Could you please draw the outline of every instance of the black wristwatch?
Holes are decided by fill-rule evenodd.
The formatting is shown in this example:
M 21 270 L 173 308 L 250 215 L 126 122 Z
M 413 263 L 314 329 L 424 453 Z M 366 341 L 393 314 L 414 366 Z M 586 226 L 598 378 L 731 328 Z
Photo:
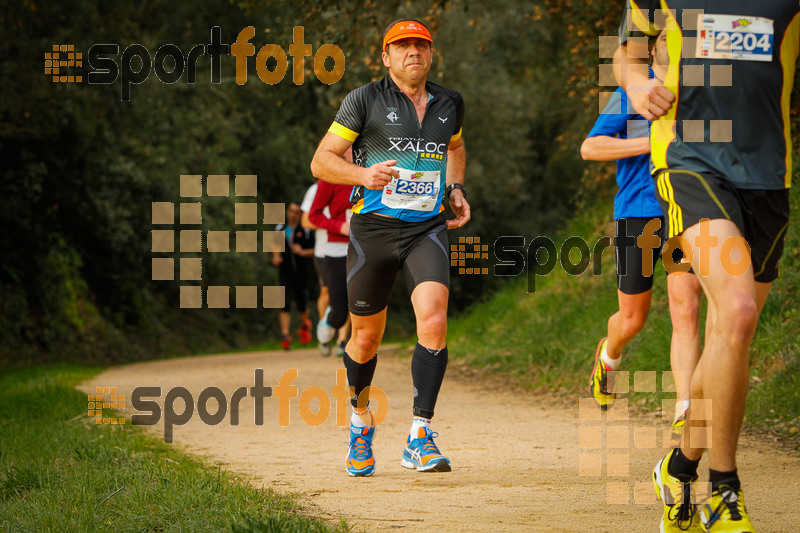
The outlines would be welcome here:
M 462 184 L 457 183 L 453 183 L 446 187 L 445 192 L 445 193 L 449 200 L 450 193 L 455 189 L 458 189 L 462 191 L 462 193 L 465 198 L 467 197 L 466 189 L 465 188 Z

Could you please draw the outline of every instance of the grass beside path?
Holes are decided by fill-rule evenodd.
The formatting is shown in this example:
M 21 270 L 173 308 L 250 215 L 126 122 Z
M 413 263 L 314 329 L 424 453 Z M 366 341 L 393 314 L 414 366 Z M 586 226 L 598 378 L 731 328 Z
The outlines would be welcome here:
M 571 398 L 588 397 L 588 382 L 598 341 L 606 335 L 607 319 L 618 308 L 613 248 L 603 252 L 602 275 L 593 277 L 590 271 L 580 276 L 569 276 L 558 266 L 552 274 L 536 278 L 536 293 L 527 293 L 524 275 L 483 303 L 451 321 L 448 328 L 448 342 L 451 356 L 491 373 L 510 376 L 522 387 L 542 389 Z M 800 199 L 796 183 L 791 196 L 792 215 L 781 264 L 781 276 L 773 285 L 751 349 L 751 380 L 745 419 L 746 427 L 770 431 L 800 447 L 800 297 Z M 672 329 L 669 313 L 664 270 L 659 261 L 649 318 L 644 329 L 625 349 L 621 370 L 660 372 L 669 370 L 669 346 Z M 568 236 L 579 236 L 592 246 L 602 235 L 614 235 L 611 198 L 573 219 L 563 233 L 553 239 L 558 249 Z M 662 399 L 674 398 L 674 393 L 642 393 L 629 393 L 629 401 L 646 409 L 658 409 Z M 521 229 L 527 244 L 536 235 L 528 235 Z
M 75 385 L 97 373 L 97 369 L 71 366 L 45 367 L 41 366 L 5 373 L 0 379 L 0 531 L 156 531 L 311 532 L 350 531 L 343 522 L 333 526 L 319 519 L 304 516 L 296 498 L 253 487 L 244 477 L 231 474 L 184 455 L 168 445 L 130 426 L 95 425 L 87 419 L 87 396 L 74 389 Z

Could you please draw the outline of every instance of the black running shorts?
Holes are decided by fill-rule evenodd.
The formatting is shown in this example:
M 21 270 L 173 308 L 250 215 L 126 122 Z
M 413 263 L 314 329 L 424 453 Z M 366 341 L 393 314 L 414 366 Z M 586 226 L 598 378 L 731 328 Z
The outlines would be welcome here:
M 324 263 L 325 257 L 319 257 L 314 255 L 313 259 L 313 263 L 315 270 L 317 274 L 318 282 L 320 288 L 327 286 L 324 275 Z
M 409 294 L 419 284 L 426 281 L 436 281 L 449 288 L 450 275 L 449 268 L 448 241 L 444 213 L 423 222 L 409 222 L 372 213 L 352 215 L 350 231 L 350 241 L 347 258 L 347 289 L 349 310 L 355 315 L 366 316 L 375 314 L 386 308 L 390 292 L 397 273 L 402 269 Z
M 616 220 L 615 254 L 617 270 L 618 290 L 626 294 L 633 295 L 643 293 L 651 289 L 653 285 L 653 275 L 656 263 L 661 254 L 661 248 L 663 244 L 663 217 L 650 218 L 646 217 L 629 217 Z M 643 234 L 650 222 L 649 235 L 657 238 L 658 242 L 651 248 L 640 248 L 637 244 L 637 238 Z M 651 257 L 649 268 L 645 264 L 645 253 Z
M 725 179 L 711 174 L 686 171 L 672 170 L 658 172 L 655 177 L 658 200 L 668 221 L 669 237 L 674 237 L 703 219 L 729 219 L 738 226 L 749 246 L 756 281 L 767 283 L 776 279 L 779 274 L 779 264 L 783 249 L 783 243 L 789 223 L 789 189 L 767 190 L 738 189 Z
M 279 285 L 285 286 L 285 305 L 281 311 L 287 312 L 291 312 L 291 302 L 295 301 L 297 312 L 302 313 L 306 311 L 309 295 L 307 285 L 305 280 L 296 275 L 291 275 L 287 276 L 281 276 L 279 280 Z

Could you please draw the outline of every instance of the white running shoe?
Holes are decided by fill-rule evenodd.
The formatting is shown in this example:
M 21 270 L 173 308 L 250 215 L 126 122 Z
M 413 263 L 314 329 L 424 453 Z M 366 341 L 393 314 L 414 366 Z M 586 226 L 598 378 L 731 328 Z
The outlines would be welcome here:
M 320 355 L 323 357 L 327 357 L 331 356 L 332 352 L 332 347 L 330 342 L 328 343 L 320 343 L 319 346 Z
M 334 337 L 337 331 L 336 329 L 331 326 L 326 322 L 331 310 L 330 305 L 326 310 L 324 315 L 319 321 L 317 325 L 317 335 L 318 341 L 322 344 L 328 344 Z

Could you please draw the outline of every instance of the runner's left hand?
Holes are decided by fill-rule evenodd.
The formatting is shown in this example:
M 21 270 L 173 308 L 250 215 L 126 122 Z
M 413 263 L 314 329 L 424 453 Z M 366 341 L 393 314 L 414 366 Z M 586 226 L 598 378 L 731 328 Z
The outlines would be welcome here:
M 450 229 L 461 227 L 463 227 L 470 219 L 471 214 L 469 205 L 461 190 L 457 189 L 453 189 L 450 194 L 449 200 L 451 208 L 456 216 L 455 219 L 447 221 L 447 228 Z

